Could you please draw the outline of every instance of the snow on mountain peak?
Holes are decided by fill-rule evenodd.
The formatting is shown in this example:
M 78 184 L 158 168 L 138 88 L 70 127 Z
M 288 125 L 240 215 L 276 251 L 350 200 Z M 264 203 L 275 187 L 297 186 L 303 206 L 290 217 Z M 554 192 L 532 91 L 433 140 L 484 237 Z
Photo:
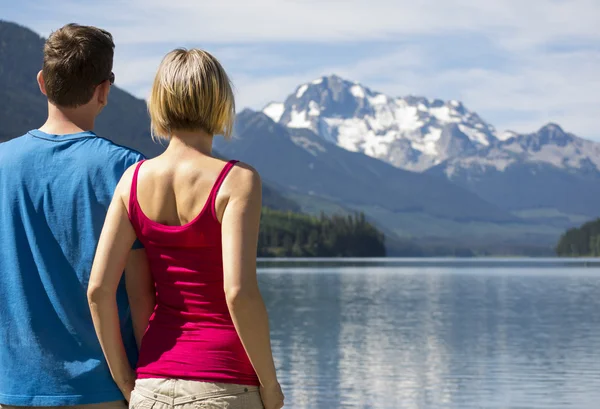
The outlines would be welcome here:
M 497 138 L 501 141 L 506 141 L 515 137 L 518 135 L 516 132 L 509 130 L 507 130 L 497 134 Z
M 276 122 L 279 122 L 279 120 L 283 114 L 285 110 L 285 107 L 283 103 L 281 103 L 273 102 L 269 104 L 263 109 L 263 113 L 264 113 Z
M 474 112 L 470 111 L 458 100 L 445 101 L 417 96 L 394 97 L 372 90 L 357 82 L 349 81 L 331 74 L 301 85 L 282 103 L 273 102 L 262 111 L 275 121 L 295 130 L 308 129 L 325 141 L 335 144 L 349 151 L 359 152 L 383 160 L 403 169 L 422 171 L 444 163 L 449 177 L 461 168 L 475 175 L 485 169 L 493 168 L 500 172 L 515 163 L 545 163 L 556 167 L 575 171 L 589 169 L 600 172 L 600 144 L 585 140 L 564 132 L 559 125 L 552 123 L 547 124 L 535 133 L 521 134 L 511 131 L 497 133 L 494 127 L 484 121 Z
M 296 97 L 299 98 L 301 98 L 304 93 L 308 88 L 308 86 L 309 85 L 305 84 L 299 87 L 296 93 Z
M 364 90 L 360 85 L 356 84 L 350 88 L 350 92 L 353 93 L 351 94 L 358 98 L 365 98 L 365 94 Z
M 484 121 L 476 114 L 469 111 L 457 100 L 444 101 L 412 96 L 396 98 L 372 90 L 356 82 L 349 81 L 334 75 L 328 75 L 299 86 L 294 94 L 290 95 L 283 104 L 271 103 L 262 111 L 275 121 L 292 128 L 307 128 L 323 138 L 348 150 L 361 152 L 387 161 L 399 167 L 420 171 L 439 163 L 460 149 L 470 150 L 488 146 L 497 141 L 495 129 Z

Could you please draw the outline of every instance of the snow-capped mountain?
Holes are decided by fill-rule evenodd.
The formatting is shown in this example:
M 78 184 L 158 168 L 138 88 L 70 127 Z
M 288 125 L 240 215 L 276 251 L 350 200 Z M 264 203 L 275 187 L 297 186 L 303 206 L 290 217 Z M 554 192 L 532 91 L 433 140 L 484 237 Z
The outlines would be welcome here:
M 271 103 L 262 111 L 275 121 L 290 128 L 305 128 L 311 130 L 326 140 L 351 151 L 360 152 L 388 162 L 400 168 L 421 172 L 454 156 L 474 153 L 499 141 L 494 128 L 482 120 L 477 114 L 466 109 L 462 103 L 456 100 L 446 101 L 411 96 L 396 98 L 374 91 L 360 84 L 332 75 L 299 86 L 294 94 L 290 95 L 284 103 Z
M 525 162 L 545 163 L 563 169 L 577 170 L 582 168 L 600 170 L 600 144 L 566 133 L 557 124 L 549 124 L 533 134 L 518 134 L 512 131 L 498 132 L 474 112 L 470 111 L 460 102 L 455 100 L 445 101 L 412 96 L 394 98 L 372 90 L 360 84 L 332 75 L 301 85 L 282 103 L 271 103 L 262 110 L 275 121 L 290 128 L 305 128 L 311 130 L 324 139 L 350 151 L 359 152 L 388 162 L 400 168 L 416 171 L 423 171 L 448 161 L 447 172 L 450 177 L 455 167 L 478 169 L 477 168 L 491 167 L 501 171 L 511 164 Z
M 557 124 L 548 124 L 532 134 L 519 134 L 509 131 L 500 133 L 457 100 L 445 101 L 412 96 L 396 98 L 372 90 L 360 84 L 342 79 L 336 76 L 327 76 L 299 86 L 283 103 L 271 103 L 262 111 L 276 122 L 286 126 L 293 138 L 300 130 L 309 130 L 324 140 L 350 151 L 359 152 L 382 160 L 402 169 L 429 173 L 444 177 L 476 194 L 487 201 L 520 217 L 529 218 L 565 227 L 586 219 L 600 216 L 600 144 L 580 138 L 564 131 Z

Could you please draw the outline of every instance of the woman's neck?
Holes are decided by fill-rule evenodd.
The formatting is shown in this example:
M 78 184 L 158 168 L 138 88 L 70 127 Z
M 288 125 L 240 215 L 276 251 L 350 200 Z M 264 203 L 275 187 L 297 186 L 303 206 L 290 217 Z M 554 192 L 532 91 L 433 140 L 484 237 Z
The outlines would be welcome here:
M 180 155 L 185 153 L 194 151 L 206 155 L 211 156 L 212 152 L 213 136 L 201 130 L 193 131 L 183 131 L 180 130 L 172 132 L 167 151 L 168 152 Z

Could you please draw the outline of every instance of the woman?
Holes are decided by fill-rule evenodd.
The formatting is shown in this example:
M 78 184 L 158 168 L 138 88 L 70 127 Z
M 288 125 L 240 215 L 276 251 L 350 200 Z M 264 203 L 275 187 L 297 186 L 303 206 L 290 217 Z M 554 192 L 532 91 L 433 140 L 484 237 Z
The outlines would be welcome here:
M 169 140 L 169 146 L 163 154 L 153 159 L 141 162 L 126 171 L 117 188 L 104 225 L 93 266 L 88 293 L 94 325 L 113 377 L 132 407 L 149 409 L 255 408 L 277 409 L 283 407 L 283 396 L 276 375 L 270 344 L 267 313 L 258 287 L 256 275 L 256 257 L 261 201 L 261 181 L 255 169 L 235 161 L 225 162 L 210 155 L 214 134 L 231 135 L 235 109 L 232 89 L 227 75 L 218 61 L 208 53 L 197 49 L 176 49 L 163 59 L 154 81 L 149 106 L 153 135 Z M 152 278 L 132 283 L 128 276 L 126 285 L 144 285 L 148 287 L 148 297 L 132 304 L 134 327 L 144 329 L 136 375 L 128 362 L 121 339 L 115 294 L 131 248 L 137 237 L 145 247 Z M 156 306 L 152 300 L 155 291 Z

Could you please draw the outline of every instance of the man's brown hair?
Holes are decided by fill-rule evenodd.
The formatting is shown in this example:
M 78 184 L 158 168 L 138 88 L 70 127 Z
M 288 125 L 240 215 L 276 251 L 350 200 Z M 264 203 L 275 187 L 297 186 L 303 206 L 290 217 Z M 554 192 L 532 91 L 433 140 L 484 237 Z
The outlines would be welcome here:
M 104 30 L 90 26 L 83 26 L 76 24 L 69 24 L 52 33 L 47 40 L 44 47 L 44 56 L 42 73 L 44 80 L 46 92 L 49 101 L 59 106 L 71 108 L 86 104 L 91 100 L 97 86 L 110 78 L 113 64 L 114 44 L 111 34 Z

